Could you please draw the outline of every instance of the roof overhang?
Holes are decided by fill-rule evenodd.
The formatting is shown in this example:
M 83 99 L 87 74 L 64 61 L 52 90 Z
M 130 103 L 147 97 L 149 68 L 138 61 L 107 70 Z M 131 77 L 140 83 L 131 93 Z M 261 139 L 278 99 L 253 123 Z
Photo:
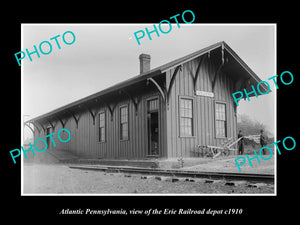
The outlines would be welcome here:
M 93 94 L 86 97 L 78 100 L 71 103 L 58 108 L 42 115 L 26 121 L 26 123 L 35 122 L 33 121 L 41 120 L 44 118 L 54 115 L 75 107 L 83 105 L 87 102 L 95 100 L 103 96 L 108 96 L 114 92 L 119 94 L 119 91 L 127 87 L 133 86 L 142 82 L 144 82 L 148 79 L 156 76 L 160 74 L 161 74 L 161 70 L 153 69 L 147 73 L 140 75 L 138 75 L 125 81 L 119 83 L 110 87 Z
M 185 63 L 198 57 L 204 56 L 206 54 L 215 54 L 216 57 L 226 57 L 226 62 L 222 69 L 227 75 L 232 77 L 235 81 L 236 85 L 235 84 L 234 92 L 242 90 L 244 88 L 250 92 L 252 85 L 256 86 L 261 80 L 249 67 L 224 41 L 222 41 L 185 56 L 153 69 L 145 73 L 136 76 L 105 89 L 96 93 L 51 111 L 42 115 L 26 121 L 26 123 L 42 120 L 50 116 L 57 114 L 85 103 L 109 94 L 120 90 L 130 86 L 144 82 L 148 79 L 155 77 L 169 70 Z M 268 89 L 266 85 L 263 82 L 259 90 L 266 92 Z M 249 97 L 254 96 L 252 93 Z M 223 54 L 220 52 L 223 51 Z
M 207 54 L 214 55 L 221 61 L 222 54 L 221 51 L 223 51 L 224 62 L 225 61 L 224 65 L 221 69 L 229 76 L 233 78 L 236 83 L 234 90 L 234 92 L 241 91 L 245 88 L 248 92 L 252 91 L 252 84 L 256 88 L 257 84 L 262 81 L 256 74 L 224 41 L 222 41 L 195 52 L 183 57 L 173 61 L 158 68 L 162 71 L 162 73 L 183 64 L 184 63 Z M 268 87 L 264 83 L 260 83 L 260 90 L 263 92 L 268 92 Z M 250 94 L 249 97 L 255 96 L 255 94 Z M 258 92 L 257 93 L 258 95 L 262 95 Z
M 252 85 L 253 85 L 256 91 L 257 95 L 261 95 L 259 91 L 257 91 L 257 87 L 258 83 L 262 81 L 256 74 L 238 55 L 225 43 L 224 44 L 224 48 L 228 54 L 227 56 L 228 58 L 228 64 L 224 66 L 223 70 L 226 74 L 231 76 L 235 81 L 235 86 L 233 92 L 242 91 L 245 89 L 248 93 L 252 91 Z M 271 91 L 268 86 L 264 83 L 260 83 L 259 88 L 259 89 L 262 93 L 271 92 Z M 254 92 L 248 96 L 251 97 L 255 96 Z

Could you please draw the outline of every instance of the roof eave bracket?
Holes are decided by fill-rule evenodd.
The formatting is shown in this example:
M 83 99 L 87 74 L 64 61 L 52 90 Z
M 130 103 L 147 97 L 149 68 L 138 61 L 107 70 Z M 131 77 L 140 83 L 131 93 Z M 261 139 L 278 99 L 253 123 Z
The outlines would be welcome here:
M 135 114 L 137 117 L 138 113 L 138 105 L 140 101 L 140 99 L 136 97 L 135 99 L 132 95 L 133 94 L 131 94 L 127 91 L 123 89 L 122 89 L 118 92 L 120 93 L 124 93 L 132 102 L 134 106 L 135 110 Z
M 148 86 L 150 80 L 156 87 L 160 93 L 165 103 L 166 99 L 166 94 L 162 87 L 152 78 L 147 78 L 147 84 Z
M 214 92 L 216 81 L 219 76 L 220 72 L 223 67 L 225 63 L 224 52 L 224 43 L 222 43 L 221 48 L 221 62 L 218 68 L 215 73 L 212 83 L 212 92 Z
M 180 69 L 181 72 L 182 70 L 182 65 L 178 65 L 175 69 L 171 78 L 168 88 L 166 92 L 167 94 L 166 93 L 167 100 L 167 104 L 169 107 L 169 101 L 170 95 L 173 85 L 175 81 L 176 76 L 180 73 L 178 73 Z
M 71 114 L 74 119 L 76 124 L 76 128 L 78 128 L 78 123 L 80 118 L 80 114 L 77 119 L 76 115 L 69 109 L 65 110 L 70 114 Z

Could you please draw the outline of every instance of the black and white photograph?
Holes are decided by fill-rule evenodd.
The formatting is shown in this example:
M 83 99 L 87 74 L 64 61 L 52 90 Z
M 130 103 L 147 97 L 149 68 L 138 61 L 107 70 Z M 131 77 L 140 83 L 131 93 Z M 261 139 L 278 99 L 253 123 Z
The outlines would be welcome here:
M 297 99 L 298 45 L 296 4 L 285 2 L 191 2 L 195 6 L 186 6 L 185 2 L 147 2 L 113 2 L 113 8 L 106 2 L 38 2 L 9 2 L 3 8 L 2 51 L 2 142 L 3 190 L 3 220 L 13 222 L 20 218 L 26 223 L 88 223 L 105 224 L 134 222 L 140 219 L 142 223 L 186 222 L 215 224 L 234 223 L 270 223 L 284 219 L 291 221 L 298 215 L 297 200 L 297 178 L 299 154 L 297 149 L 298 119 Z
M 192 23 L 187 10 L 185 20 L 178 23 L 166 20 L 162 23 L 110 24 L 59 24 L 25 23 L 21 25 L 21 49 L 16 56 L 16 67 L 21 65 L 21 111 L 22 148 L 11 152 L 11 163 L 21 163 L 21 196 L 107 196 L 276 196 L 277 173 L 276 160 L 279 154 L 276 147 L 277 119 L 276 95 L 279 83 L 292 84 L 294 77 L 291 71 L 276 71 L 277 27 L 275 23 L 247 24 L 240 23 L 208 24 Z M 287 150 L 293 148 L 294 139 L 288 136 L 282 141 Z

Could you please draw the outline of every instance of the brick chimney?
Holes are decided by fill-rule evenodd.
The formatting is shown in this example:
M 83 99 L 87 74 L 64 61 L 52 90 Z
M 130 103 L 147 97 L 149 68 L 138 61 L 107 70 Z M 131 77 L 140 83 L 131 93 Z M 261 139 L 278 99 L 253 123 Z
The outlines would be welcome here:
M 140 74 L 150 71 L 150 59 L 151 59 L 150 55 L 146 54 L 141 54 L 139 55 L 140 65 Z

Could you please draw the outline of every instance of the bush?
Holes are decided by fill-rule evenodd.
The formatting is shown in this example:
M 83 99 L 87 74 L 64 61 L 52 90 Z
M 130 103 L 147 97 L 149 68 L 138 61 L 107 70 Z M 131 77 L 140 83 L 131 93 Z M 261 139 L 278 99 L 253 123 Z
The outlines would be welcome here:
M 267 143 L 268 145 L 274 142 L 274 137 L 270 137 L 273 135 L 266 129 L 266 125 L 258 121 L 251 119 L 248 115 L 244 114 L 240 114 L 239 116 L 238 114 L 238 120 L 237 125 L 238 131 L 241 130 L 244 136 L 253 135 L 260 135 L 260 130 L 263 129 L 265 133 L 268 137 L 268 141 Z M 257 153 L 258 153 L 261 147 L 260 143 L 257 143 L 253 140 L 248 139 L 244 139 L 244 154 L 253 154 L 253 151 L 257 151 Z
M 258 121 L 251 119 L 248 115 L 244 114 L 239 114 L 238 116 L 238 120 L 237 125 L 238 131 L 241 130 L 245 136 L 250 135 L 258 135 L 260 134 L 260 130 L 263 129 L 267 135 L 267 136 L 271 136 L 272 134 L 266 129 L 266 125 Z

